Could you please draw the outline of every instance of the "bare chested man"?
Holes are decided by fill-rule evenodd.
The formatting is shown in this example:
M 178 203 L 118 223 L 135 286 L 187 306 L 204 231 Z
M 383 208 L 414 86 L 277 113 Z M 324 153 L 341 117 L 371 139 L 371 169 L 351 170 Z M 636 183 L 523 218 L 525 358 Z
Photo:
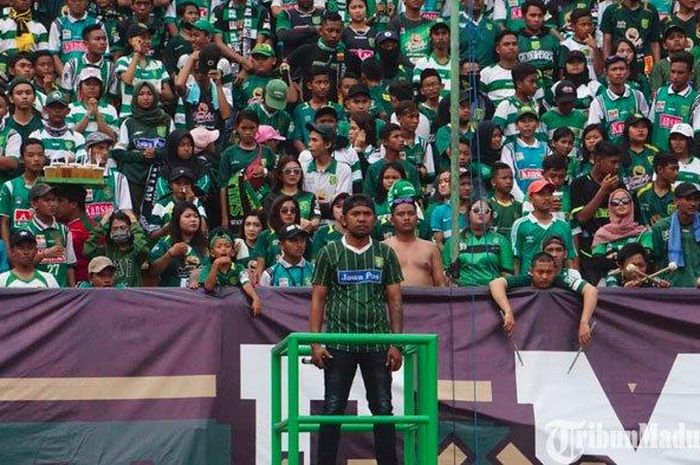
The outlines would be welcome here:
M 405 280 L 400 284 L 404 286 L 439 287 L 447 285 L 438 247 L 431 242 L 416 237 L 416 230 L 418 222 L 417 206 L 412 199 L 396 199 L 392 205 L 391 221 L 396 234 L 384 242 L 393 249 L 398 258 Z

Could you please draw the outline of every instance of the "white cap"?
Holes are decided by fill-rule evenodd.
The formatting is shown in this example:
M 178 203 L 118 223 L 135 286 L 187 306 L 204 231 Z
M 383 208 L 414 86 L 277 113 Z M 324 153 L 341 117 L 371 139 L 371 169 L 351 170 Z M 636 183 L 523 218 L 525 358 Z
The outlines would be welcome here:
M 93 66 L 86 66 L 80 71 L 79 76 L 79 82 L 82 82 L 86 80 L 91 78 L 95 78 L 102 82 L 103 80 L 101 74 L 100 69 Z
M 692 127 L 688 124 L 684 123 L 677 123 L 672 126 L 669 134 L 680 134 L 689 138 L 693 138 L 693 131 Z

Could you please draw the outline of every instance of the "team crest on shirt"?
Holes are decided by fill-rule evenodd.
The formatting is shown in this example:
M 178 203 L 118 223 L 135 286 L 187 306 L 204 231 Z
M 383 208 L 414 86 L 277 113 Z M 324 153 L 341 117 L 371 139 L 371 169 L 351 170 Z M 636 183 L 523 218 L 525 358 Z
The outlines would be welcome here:
M 641 23 L 641 27 L 645 29 L 649 27 L 649 20 L 647 19 L 642 19 Z
M 384 260 L 382 256 L 375 256 L 374 259 L 374 263 L 377 268 L 383 268 L 384 264 Z
M 329 184 L 334 185 L 336 185 L 338 181 L 338 179 L 336 175 L 331 175 L 329 178 Z
M 616 109 L 611 109 L 607 111 L 608 120 L 614 120 L 618 119 L 619 115 L 619 111 Z
M 165 137 L 166 135 L 166 127 L 164 126 L 158 126 L 157 129 L 157 133 L 159 137 Z

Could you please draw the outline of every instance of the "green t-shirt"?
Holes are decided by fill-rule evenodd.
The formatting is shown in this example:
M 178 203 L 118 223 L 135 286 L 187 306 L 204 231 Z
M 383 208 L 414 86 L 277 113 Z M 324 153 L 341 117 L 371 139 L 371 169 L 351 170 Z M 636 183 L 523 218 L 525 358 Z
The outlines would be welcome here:
M 229 146 L 224 150 L 219 161 L 218 178 L 218 186 L 226 186 L 231 177 L 247 167 L 257 156 L 261 156 L 263 167 L 270 171 L 275 167 L 276 161 L 275 157 L 271 150 L 266 146 L 259 146 L 254 149 L 250 150 L 243 149 L 239 144 Z
M 400 44 L 401 54 L 406 57 L 414 63 L 419 59 L 430 54 L 431 46 L 430 29 L 433 22 L 422 17 L 419 21 L 414 21 L 407 18 L 404 13 L 400 13 L 399 16 L 391 20 L 387 28 L 396 32 L 400 39 Z
M 637 191 L 636 196 L 636 203 L 640 212 L 640 223 L 648 226 L 652 226 L 661 219 L 669 217 L 676 209 L 673 192 L 671 189 L 662 196 L 660 196 L 656 193 L 652 182 L 651 181 Z
M 303 142 L 304 146 L 308 146 L 309 136 L 309 131 L 306 127 L 306 123 L 313 123 L 316 111 L 310 104 L 309 102 L 305 102 L 296 106 L 292 114 L 292 118 L 294 130 L 291 135 L 290 138 L 294 140 L 299 140 Z M 330 106 L 335 109 L 335 110 L 338 115 L 338 120 L 345 120 L 345 111 L 341 104 L 334 102 L 328 102 L 325 106 Z
M 290 115 L 284 110 L 268 110 L 263 103 L 253 103 L 246 108 L 257 114 L 261 125 L 268 125 L 274 127 L 283 137 L 290 138 L 294 129 L 294 125 Z
M 337 230 L 334 224 L 323 224 L 317 229 L 312 238 L 311 247 L 311 256 L 314 261 L 321 249 L 329 243 L 333 241 L 340 240 L 344 234 Z
M 577 146 L 580 144 L 582 133 L 587 121 L 587 117 L 581 110 L 575 109 L 565 116 L 555 107 L 545 112 L 542 116 L 540 122 L 543 129 L 551 140 L 555 131 L 555 130 L 561 127 L 568 127 L 573 131 L 575 136 L 574 145 Z
M 36 269 L 53 275 L 60 286 L 64 288 L 68 286 L 68 268 L 74 266 L 76 262 L 76 258 L 73 249 L 73 245 L 68 227 L 64 224 L 60 223 L 54 220 L 53 224 L 44 225 L 35 218 L 22 226 L 22 229 L 28 230 L 35 236 L 37 243 L 37 248 L 39 251 L 58 246 L 62 247 L 65 251 L 60 256 L 51 258 L 46 257 L 36 265 Z
M 514 222 L 522 216 L 522 203 L 512 199 L 510 204 L 506 205 L 500 202 L 493 196 L 490 200 L 490 204 L 493 211 L 493 216 L 492 225 L 495 231 L 507 238 L 511 238 L 511 229 Z
M 604 10 L 600 30 L 604 33 L 611 34 L 613 42 L 623 38 L 631 37 L 632 31 L 636 32 L 634 45 L 639 64 L 645 66 L 645 73 L 651 73 L 653 61 L 644 57 L 651 56 L 651 43 L 659 42 L 661 33 L 659 15 L 655 7 L 646 1 L 641 1 L 636 9 L 632 10 L 622 2 L 615 3 Z
M 685 266 L 679 268 L 675 271 L 667 273 L 659 277 L 669 280 L 673 287 L 685 287 L 696 288 L 696 279 L 700 274 L 700 244 L 696 242 L 692 224 L 690 225 L 680 225 L 681 233 L 681 244 Z M 652 228 L 652 237 L 654 257 L 658 268 L 663 268 L 667 266 L 669 262 L 668 255 L 668 244 L 670 236 L 671 217 L 660 219 Z
M 532 258 L 538 253 L 542 251 L 542 247 L 545 240 L 551 236 L 556 235 L 563 239 L 566 245 L 567 255 L 567 259 L 573 259 L 577 256 L 573 241 L 570 224 L 562 219 L 553 218 L 549 224 L 545 225 L 539 223 L 532 213 L 515 221 L 512 227 L 511 234 L 511 240 L 514 256 L 520 260 L 520 273 L 521 275 L 530 270 Z
M 5 182 L 0 189 L 0 216 L 7 216 L 10 220 L 10 231 L 14 232 L 32 219 L 31 205 L 29 199 L 29 193 L 33 185 L 28 185 L 23 175 Z
M 205 253 L 198 250 L 189 245 L 185 257 L 173 257 L 165 271 L 160 276 L 159 287 L 187 287 L 189 282 L 191 272 L 201 267 L 206 257 Z M 149 261 L 153 262 L 164 256 L 172 246 L 173 242 L 171 236 L 165 236 L 158 241 L 151 251 L 149 257 Z
M 227 287 L 241 287 L 250 282 L 249 279 L 248 270 L 242 265 L 233 261 L 231 266 L 227 272 L 223 273 L 221 271 L 217 271 L 216 278 L 216 288 Z M 199 282 L 202 286 L 206 281 L 212 271 L 212 265 L 210 260 L 207 260 L 200 270 Z
M 386 308 L 385 290 L 388 285 L 399 284 L 403 279 L 400 265 L 394 251 L 385 244 L 373 241 L 359 253 L 346 247 L 342 240 L 330 243 L 321 250 L 316 261 L 313 284 L 327 287 L 326 308 L 326 329 L 328 333 L 361 333 L 366 334 L 390 332 Z M 340 350 L 359 352 L 374 352 L 384 350 L 383 346 L 371 345 L 345 345 L 328 345 Z
M 653 246 L 651 236 L 651 232 L 648 230 L 637 236 L 630 236 L 606 243 L 599 243 L 592 247 L 591 252 L 593 256 L 607 257 L 612 260 L 616 260 L 617 252 L 626 245 L 632 243 L 639 243 L 647 249 L 651 250 Z
M 510 242 L 500 234 L 493 232 L 488 232 L 479 238 L 469 230 L 465 230 L 460 236 L 459 243 L 459 252 L 457 260 L 459 267 L 459 275 L 457 279 L 459 286 L 486 286 L 492 280 L 500 276 L 502 272 L 513 273 L 513 255 Z M 447 240 L 442 252 L 443 264 L 447 270 L 451 264 L 451 256 L 452 240 Z
M 260 233 L 251 254 L 253 259 L 263 258 L 266 266 L 276 263 L 281 254 L 281 250 L 278 237 L 275 231 L 271 229 L 266 229 Z
M 653 158 L 658 152 L 656 147 L 646 144 L 641 152 L 636 152 L 631 149 L 628 152 L 630 161 L 629 165 L 623 165 L 621 168 L 624 184 L 628 191 L 633 193 L 652 181 L 654 176 L 653 163 Z
M 657 90 L 657 94 L 651 109 L 650 116 L 653 125 L 652 138 L 652 144 L 661 151 L 668 151 L 669 143 L 669 137 L 671 129 L 675 124 L 684 123 L 694 126 L 693 115 L 700 101 L 700 94 L 689 86 L 684 90 L 678 93 L 674 92 L 671 86 L 665 86 Z

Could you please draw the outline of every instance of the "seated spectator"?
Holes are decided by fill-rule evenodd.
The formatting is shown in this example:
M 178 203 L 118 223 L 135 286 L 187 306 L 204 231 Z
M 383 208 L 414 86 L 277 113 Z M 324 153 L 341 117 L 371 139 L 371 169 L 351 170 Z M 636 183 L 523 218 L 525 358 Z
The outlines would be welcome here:
M 605 132 L 602 126 L 598 124 L 592 124 L 585 127 L 581 136 L 582 142 L 577 154 L 569 158 L 567 173 L 567 178 L 570 183 L 580 176 L 589 174 L 592 170 L 594 162 L 593 157 L 597 144 L 606 139 Z
M 207 217 L 206 212 L 195 192 L 194 175 L 188 168 L 182 167 L 173 168 L 169 173 L 169 192 L 160 197 L 153 207 L 150 218 L 148 231 L 150 240 L 155 241 L 171 233 L 172 222 L 171 221 L 174 210 L 178 203 L 183 201 L 190 202 L 197 208 L 200 219 L 201 227 L 202 232 L 206 234 L 207 226 Z
M 606 57 L 619 56 L 623 58 L 627 64 L 628 70 L 627 83 L 632 90 L 639 91 L 642 95 L 652 97 L 649 81 L 647 75 L 648 71 L 645 64 L 641 63 L 637 56 L 639 56 L 632 41 L 626 38 L 622 38 L 614 43 L 611 55 Z M 603 88 L 608 87 L 606 82 L 603 80 Z
M 170 182 L 170 176 L 176 170 L 183 168 L 188 169 L 193 176 L 194 186 L 193 190 L 197 198 L 203 202 L 209 195 L 212 189 L 212 181 L 206 159 L 195 154 L 195 146 L 194 139 L 190 132 L 185 130 L 176 130 L 168 136 L 166 143 L 165 156 L 163 160 L 163 164 L 160 168 L 158 178 L 156 184 L 156 199 L 160 199 L 165 196 L 171 193 Z
M 279 158 L 282 155 L 286 153 L 281 146 L 280 143 L 286 141 L 285 137 L 279 134 L 277 130 L 271 126 L 267 125 L 260 125 L 255 136 L 255 142 L 268 148 L 273 154 Z
M 266 269 L 267 265 L 274 264 L 277 260 L 281 253 L 279 245 L 278 232 L 285 226 L 292 224 L 300 224 L 300 211 L 298 203 L 292 197 L 284 196 L 279 196 L 273 203 L 271 209 L 268 213 L 268 228 L 261 232 L 256 242 L 255 247 L 251 254 L 258 262 L 256 268 L 261 273 Z
M 350 147 L 354 150 L 358 157 L 360 165 L 360 170 L 363 180 L 366 176 L 369 165 L 369 157 L 378 147 L 376 124 L 376 120 L 368 113 L 356 113 L 351 114 L 349 122 L 348 139 L 349 137 Z
M 571 228 L 568 222 L 557 218 L 551 213 L 552 207 L 552 198 L 555 188 L 552 184 L 545 180 L 538 180 L 529 185 L 528 197 L 533 207 L 533 211 L 527 215 L 515 221 L 512 227 L 511 240 L 514 257 L 514 274 L 519 275 L 526 274 L 530 268 L 533 257 L 539 253 L 545 240 L 551 235 L 559 235 L 567 244 L 567 261 L 564 267 L 575 267 L 577 254 L 573 241 Z
M 623 136 L 624 144 L 627 154 L 622 164 L 623 180 L 625 186 L 630 193 L 634 193 L 652 180 L 653 176 L 652 162 L 654 157 L 659 151 L 657 147 L 649 144 L 652 132 L 652 125 L 650 120 L 643 115 L 639 114 L 629 116 L 625 123 L 625 130 Z
M 436 129 L 434 126 L 441 97 L 441 92 L 444 86 L 441 78 L 438 72 L 430 68 L 426 68 L 420 74 L 419 88 L 421 100 L 419 107 L 420 112 L 427 118 L 430 123 L 431 128 L 430 133 L 433 137 Z
M 668 153 L 659 153 L 654 156 L 653 162 L 654 180 L 648 183 L 638 190 L 636 194 L 636 203 L 640 213 L 640 223 L 648 226 L 652 226 L 661 219 L 670 216 L 675 210 L 675 206 L 673 194 L 673 186 L 677 181 L 679 169 L 678 160 L 675 155 Z
M 435 208 L 431 216 L 430 221 L 431 228 L 433 232 L 433 239 L 441 251 L 445 242 L 452 236 L 452 213 L 453 205 L 448 201 Z M 459 211 L 458 222 L 459 230 L 466 228 L 468 223 L 467 216 L 471 202 L 472 182 L 470 173 L 466 171 L 461 171 L 459 178 L 459 199 L 460 203 L 458 207 Z
M 538 72 L 536 68 L 528 63 L 518 63 L 513 68 L 512 75 L 515 91 L 514 95 L 507 97 L 497 105 L 492 122 L 503 130 L 506 143 L 514 141 L 520 132 L 516 127 L 516 121 L 522 107 L 526 107 L 535 112 L 536 117 L 538 114 L 538 104 L 535 98 L 538 87 L 537 86 Z M 545 139 L 546 135 L 539 124 L 539 119 L 532 134 L 539 133 L 538 138 Z
M 270 44 L 261 43 L 256 45 L 251 51 L 250 62 L 251 67 L 246 73 L 240 74 L 235 82 L 234 91 L 236 106 L 240 108 L 244 108 L 256 103 L 262 103 L 266 86 L 270 81 L 274 79 L 274 71 L 277 60 L 274 50 Z M 286 97 L 289 98 L 289 91 Z
M 136 213 L 140 213 L 149 174 L 154 164 L 163 159 L 163 153 L 166 147 L 166 137 L 176 129 L 171 118 L 160 106 L 158 95 L 153 86 L 148 82 L 143 82 L 136 87 L 132 114 L 122 122 L 119 132 L 119 137 L 112 154 L 119 170 L 128 180 L 133 209 Z M 155 177 L 151 180 L 154 184 L 151 188 L 155 191 Z
M 21 146 L 21 160 L 24 170 L 23 174 L 4 183 L 0 189 L 0 220 L 2 239 L 9 247 L 11 234 L 31 221 L 33 214 L 31 210 L 30 191 L 42 174 L 46 159 L 42 141 L 38 139 L 27 139 Z
M 433 69 L 439 72 L 443 86 L 441 95 L 443 98 L 448 96 L 452 87 L 450 76 L 451 59 L 450 52 L 450 25 L 440 18 L 431 25 L 429 32 L 432 52 L 417 59 L 414 64 L 413 77 L 412 81 L 416 85 L 420 84 L 420 77 L 422 72 L 427 69 Z M 455 83 L 454 88 L 458 87 Z
M 208 292 L 213 292 L 220 288 L 233 286 L 240 287 L 251 300 L 252 316 L 259 316 L 262 312 L 262 302 L 249 279 L 248 272 L 243 266 L 233 261 L 234 247 L 233 238 L 224 230 L 217 230 L 210 240 L 209 253 L 211 260 L 211 264 L 207 263 L 203 266 L 199 275 L 199 284 Z
M 555 270 L 556 274 L 564 278 L 578 279 L 582 279 L 579 271 L 575 269 L 566 267 L 568 254 L 567 245 L 564 239 L 557 235 L 550 235 L 543 243 L 542 251 L 548 253 L 553 257 L 555 265 Z
M 86 66 L 80 72 L 78 79 L 76 101 L 70 104 L 68 117 L 66 121 L 69 128 L 81 134 L 86 138 L 98 131 L 108 135 L 112 140 L 116 140 L 119 127 L 119 118 L 116 109 L 111 105 L 101 100 L 104 86 L 100 70 L 94 67 Z
M 203 224 L 198 208 L 193 203 L 186 201 L 179 201 L 173 209 L 169 235 L 162 237 L 150 251 L 149 260 L 150 264 L 149 271 L 151 275 L 159 277 L 159 287 L 186 287 L 193 285 L 195 276 L 191 274 L 200 268 L 206 257 L 207 251 L 206 238 L 202 228 Z
M 119 40 L 115 46 L 115 52 L 120 56 L 128 52 L 133 45 L 130 39 L 131 35 L 129 33 L 134 26 L 138 26 L 149 31 L 151 36 L 150 40 L 152 48 L 148 55 L 160 59 L 164 44 L 168 35 L 164 21 L 164 16 L 163 11 L 156 10 L 156 6 L 163 6 L 168 4 L 159 0 L 156 5 L 157 0 L 132 0 L 129 2 L 125 2 L 127 7 L 126 18 L 116 26 L 116 30 Z
M 601 276 L 614 267 L 617 257 L 617 252 L 625 245 L 629 243 L 638 243 L 649 249 L 652 247 L 650 230 L 646 227 L 634 221 L 634 205 L 631 194 L 622 187 L 612 192 L 609 197 L 608 209 L 610 222 L 597 230 L 594 235 L 591 249 L 593 257 L 599 258 L 596 261 L 598 269 L 602 272 Z
M 641 244 L 637 243 L 629 243 L 622 247 L 617 254 L 617 268 L 609 272 L 606 277 L 604 282 L 606 287 L 670 287 L 670 282 L 664 279 L 656 278 L 648 279 L 644 276 L 651 270 L 649 254 L 648 249 Z
M 79 282 L 77 286 L 79 288 L 123 288 L 126 287 L 122 284 L 115 282 L 115 278 L 117 269 L 113 262 L 107 256 L 97 256 L 90 261 L 87 267 L 88 280 Z
M 104 186 L 94 186 L 86 188 L 86 211 L 89 218 L 99 218 L 115 210 L 132 211 L 132 205 L 128 181 L 124 175 L 112 166 L 108 166 L 109 155 L 114 139 L 98 131 L 88 136 L 85 144 L 88 158 L 87 162 L 104 168 Z
M 36 96 L 36 91 L 33 84 L 27 79 L 23 78 L 15 78 L 9 84 L 7 88 L 7 93 L 11 107 L 11 113 L 5 118 L 3 123 L 6 131 L 15 130 L 20 136 L 23 141 L 27 139 L 31 133 L 44 127 L 44 123 L 40 113 L 34 107 Z
M 0 45 L 0 53 L 8 56 L 12 56 L 18 52 L 31 52 L 48 49 L 48 33 L 45 27 L 35 19 L 33 12 L 32 3 L 25 0 L 13 0 L 5 2 L 4 6 L 10 5 L 9 11 L 0 21 L 0 28 L 3 32 L 3 39 Z M 2 76 L 4 79 L 8 76 Z
M 367 171 L 367 175 L 363 182 L 363 193 L 372 197 L 376 196 L 380 183 L 379 174 L 385 164 L 389 162 L 397 162 L 403 165 L 407 178 L 414 186 L 416 190 L 420 190 L 420 185 L 417 168 L 409 161 L 404 159 L 402 155 L 404 144 L 401 134 L 401 128 L 398 124 L 389 123 L 384 128 L 382 132 L 382 146 L 370 156 L 368 160 L 370 164 Z
M 311 252 L 311 256 L 314 261 L 320 250 L 328 243 L 342 238 L 347 231 L 341 220 L 342 214 L 343 202 L 351 195 L 345 191 L 337 194 L 331 203 L 331 213 L 332 217 L 330 221 L 324 224 L 321 224 L 312 237 Z
M 490 203 L 493 211 L 491 224 L 495 231 L 507 238 L 510 238 L 511 228 L 514 222 L 522 216 L 522 203 L 517 201 L 511 193 L 514 184 L 513 171 L 511 167 L 504 163 L 497 161 L 493 166 L 491 182 L 493 189 L 493 195 Z
M 46 184 L 38 183 L 31 188 L 29 195 L 31 206 L 34 213 L 32 220 L 21 227 L 27 230 L 36 238 L 38 249 L 36 256 L 37 269 L 52 274 L 61 287 L 74 287 L 76 283 L 74 267 L 76 263 L 76 257 L 73 246 L 74 243 L 71 232 L 67 226 L 58 222 L 54 215 L 57 208 L 57 199 L 54 188 Z
M 505 99 L 514 95 L 515 91 L 511 72 L 518 59 L 518 35 L 512 30 L 501 30 L 496 37 L 495 42 L 495 51 L 498 58 L 498 62 L 489 66 L 484 67 L 480 73 L 480 90 L 485 93 L 496 107 Z
M 25 229 L 14 233 L 9 241 L 10 245 L 10 256 L 13 266 L 12 270 L 0 272 L 0 287 L 5 288 L 58 288 L 60 287 L 54 276 L 50 273 L 37 269 L 36 260 L 38 252 L 37 241 L 34 235 Z
M 486 286 L 495 278 L 513 273 L 513 250 L 508 239 L 493 231 L 491 227 L 492 209 L 486 199 L 480 199 L 472 203 L 469 212 L 468 227 L 461 232 L 458 244 L 459 249 L 456 261 L 452 263 L 452 240 L 447 240 L 442 251 L 442 260 L 445 268 L 450 270 L 451 277 L 457 285 L 464 287 L 471 286 Z
M 576 108 L 577 95 L 577 91 L 573 82 L 566 80 L 562 80 L 553 87 L 555 106 L 543 114 L 541 120 L 543 131 L 551 138 L 556 130 L 563 127 L 569 128 L 573 132 L 575 141 L 579 141 L 581 134 L 586 123 L 587 115 L 581 110 Z
M 579 322 L 578 335 L 579 342 L 583 347 L 591 341 L 591 320 L 597 304 L 598 291 L 594 286 L 581 279 L 564 278 L 556 273 L 556 269 L 553 257 L 545 252 L 541 252 L 532 257 L 530 272 L 521 276 L 501 277 L 495 279 L 489 283 L 490 294 L 502 313 L 504 320 L 504 328 L 509 337 L 513 335 L 515 328 L 515 318 L 507 296 L 507 289 L 530 286 L 541 290 L 548 289 L 553 287 L 567 289 L 583 295 L 583 304 L 582 315 Z
M 103 216 L 97 228 L 92 230 L 89 237 L 84 246 L 84 252 L 87 257 L 94 258 L 100 256 L 107 256 L 115 266 L 116 270 L 115 279 L 115 285 L 131 288 L 142 286 L 141 267 L 148 260 L 149 248 L 147 238 L 136 217 L 133 212 L 115 210 Z
M 350 0 L 347 4 L 347 12 L 344 16 L 344 23 L 346 24 L 341 33 L 341 40 L 349 52 L 355 54 L 359 59 L 363 61 L 374 56 L 374 39 L 377 33 L 372 21 L 378 17 L 368 18 L 377 12 L 368 12 L 369 6 L 367 0 Z M 342 16 L 346 12 L 338 11 Z
M 693 130 L 690 125 L 683 123 L 678 123 L 671 128 L 669 139 L 670 152 L 678 158 L 679 169 L 677 183 L 686 182 L 690 182 L 696 184 L 700 184 L 700 159 L 693 154 L 694 141 Z
M 418 170 L 420 180 L 422 185 L 426 185 L 432 182 L 435 176 L 435 164 L 433 156 L 432 147 L 427 141 L 416 134 L 420 113 L 417 105 L 411 101 L 405 101 L 399 103 L 396 107 L 395 111 L 401 130 L 401 135 L 404 142 L 404 158 L 408 161 L 415 165 Z
M 481 162 L 492 168 L 501 158 L 503 138 L 503 131 L 489 120 L 486 120 L 479 123 L 477 133 L 471 140 L 471 152 L 473 156 Z
M 303 172 L 300 164 L 296 157 L 290 156 L 285 156 L 280 159 L 273 174 L 272 186 L 271 191 L 263 200 L 263 211 L 269 211 L 271 206 L 275 199 L 282 195 L 294 198 L 298 204 L 300 209 L 300 224 L 303 229 L 309 233 L 313 232 L 318 226 L 320 222 L 321 214 L 320 208 L 314 194 L 303 190 L 304 182 Z
M 406 179 L 406 174 L 402 165 L 397 162 L 389 162 L 384 165 L 379 173 L 380 185 L 375 197 L 374 196 L 375 206 L 375 211 L 378 223 L 390 215 L 391 206 L 389 202 L 388 195 L 392 187 L 397 181 Z
M 655 260 L 659 267 L 666 267 L 672 262 L 677 265 L 677 269 L 666 274 L 666 278 L 670 281 L 673 287 L 696 287 L 696 280 L 700 275 L 700 214 L 698 214 L 698 208 L 700 204 L 700 191 L 696 185 L 688 182 L 682 182 L 676 187 L 674 192 L 676 211 L 670 217 L 659 220 L 652 228 L 653 251 Z
M 269 125 L 275 127 L 281 135 L 290 138 L 294 129 L 294 125 L 291 116 L 286 110 L 288 99 L 289 87 L 282 79 L 272 79 L 265 85 L 264 94 L 262 101 L 250 104 L 246 109 L 256 114 L 259 118 L 260 124 Z
M 85 209 L 86 191 L 81 185 L 62 185 L 56 191 L 57 202 L 56 217 L 59 221 L 67 226 L 70 232 L 73 243 L 73 248 L 76 258 L 76 262 L 74 267 L 76 282 L 85 281 L 88 277 L 88 271 L 87 271 L 89 259 L 84 252 L 84 245 L 90 236 L 90 232 L 97 227 L 97 223 L 87 215 Z
M 57 15 L 50 26 L 48 41 L 48 49 L 53 53 L 55 66 L 58 75 L 62 75 L 64 64 L 72 58 L 77 58 L 83 55 L 86 50 L 82 33 L 87 28 L 98 23 L 97 19 L 89 14 L 87 11 L 88 0 L 75 0 L 66 3 L 66 11 L 62 14 Z
M 309 238 L 309 233 L 297 224 L 291 224 L 281 228 L 278 235 L 282 254 L 272 266 L 268 267 L 262 274 L 260 280 L 260 285 L 267 287 L 307 287 L 311 286 L 313 274 L 313 263 L 307 262 L 304 258 Z
M 560 57 L 564 58 L 565 62 L 562 66 L 562 80 L 566 80 L 572 83 L 576 91 L 576 99 L 574 103 L 574 108 L 582 111 L 587 118 L 590 104 L 600 91 L 602 86 L 600 82 L 595 79 L 596 75 L 603 73 L 602 60 L 601 56 L 601 73 L 592 73 L 587 65 L 587 61 L 590 57 L 578 50 L 572 50 L 565 54 L 560 51 Z M 556 83 L 555 88 L 560 84 Z
M 79 161 L 83 161 L 86 159 L 85 144 L 85 139 L 82 134 L 69 128 L 67 124 L 67 117 L 70 111 L 68 104 L 60 91 L 55 91 L 48 96 L 46 101 L 45 110 L 47 117 L 43 128 L 32 132 L 28 137 L 42 140 L 45 149 L 45 153 L 49 163 L 65 163 Z
M 565 68 L 564 61 L 568 62 L 574 52 L 583 59 L 587 76 L 594 79 L 598 75 L 603 73 L 604 65 L 604 58 L 602 52 L 598 46 L 595 39 L 596 33 L 596 28 L 593 15 L 590 9 L 575 5 L 569 16 L 570 27 L 573 34 L 562 41 L 558 56 L 560 68 Z M 562 16 L 565 16 L 562 10 Z
M 263 221 L 260 214 L 249 214 L 244 220 L 242 230 L 241 237 L 235 239 L 234 245 L 236 252 L 235 261 L 244 266 L 252 273 L 250 277 L 252 278 L 256 270 L 257 262 L 252 255 L 255 246 L 258 238 L 263 229 Z
M 197 0 L 181 0 L 175 4 L 171 3 L 165 15 L 164 20 L 169 29 L 174 25 L 177 29 L 177 34 L 171 36 L 165 45 L 165 50 L 163 56 L 163 62 L 168 73 L 173 76 L 177 74 L 177 64 L 181 56 L 189 54 L 193 52 L 192 43 L 191 25 L 200 18 L 200 14 Z

